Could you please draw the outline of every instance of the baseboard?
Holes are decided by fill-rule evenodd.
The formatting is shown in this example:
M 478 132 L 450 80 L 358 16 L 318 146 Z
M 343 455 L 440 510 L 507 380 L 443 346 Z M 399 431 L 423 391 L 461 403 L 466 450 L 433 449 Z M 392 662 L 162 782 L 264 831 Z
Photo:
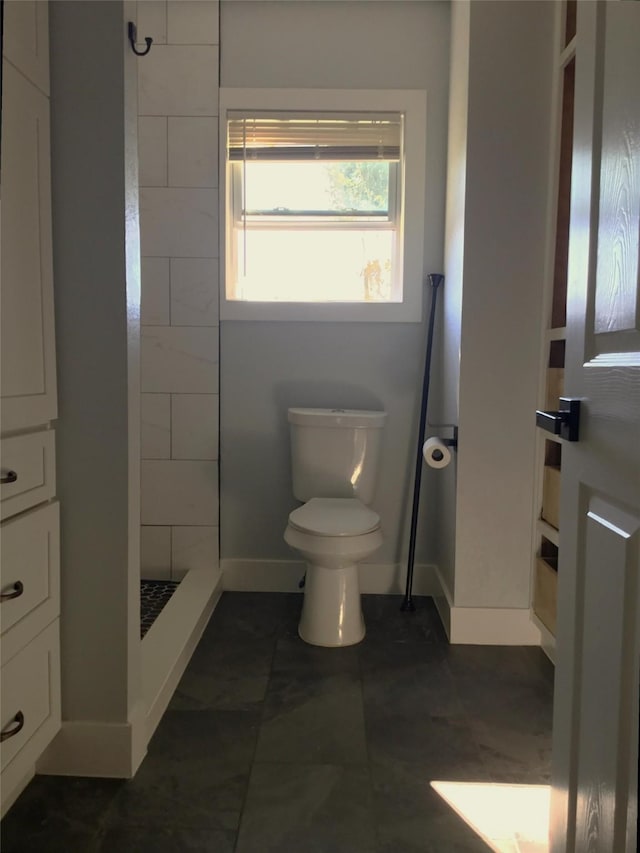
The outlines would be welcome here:
M 6 814 L 33 778 L 35 774 L 35 766 L 31 765 L 25 773 L 18 773 L 2 771 L 2 787 L 1 794 L 0 819 L 3 819 Z
M 43 774 L 114 778 L 132 778 L 146 754 L 147 745 L 170 700 L 222 592 L 220 571 L 193 570 L 188 573 L 141 642 L 141 699 L 135 706 L 128 722 L 114 723 L 99 721 L 63 721 L 60 731 L 38 761 L 35 772 Z
M 454 607 L 451 613 L 451 624 L 450 643 L 455 644 L 502 645 L 510 646 L 523 645 L 539 646 L 541 641 L 540 630 L 531 622 L 529 608 L 474 608 Z
M 35 771 L 40 774 L 53 775 L 117 778 L 132 778 L 144 756 L 144 751 L 134 746 L 144 740 L 136 730 L 137 723 L 79 722 L 63 722 L 60 730 L 50 745 L 37 762 Z
M 221 561 L 223 589 L 231 591 L 289 592 L 300 592 L 299 582 L 303 578 L 306 567 L 304 561 L 252 560 L 226 559 Z M 399 564 L 361 564 L 359 575 L 361 593 L 369 594 L 404 594 L 406 579 L 406 567 Z M 436 566 L 418 563 L 414 566 L 413 595 L 434 595 L 440 588 L 436 575 Z
M 188 572 L 142 641 L 141 659 L 143 703 L 146 709 L 146 737 L 148 742 L 152 736 L 198 643 L 222 592 L 222 576 L 219 569 L 214 572 L 199 569 Z
M 528 608 L 489 608 L 459 607 L 454 605 L 451 593 L 439 570 L 435 568 L 435 575 L 440 590 L 433 596 L 450 644 L 497 645 L 541 645 L 541 632 L 533 622 Z
M 438 585 L 438 589 L 433 598 L 449 642 L 451 642 L 451 612 L 453 608 L 453 597 L 438 567 L 435 570 L 436 581 Z

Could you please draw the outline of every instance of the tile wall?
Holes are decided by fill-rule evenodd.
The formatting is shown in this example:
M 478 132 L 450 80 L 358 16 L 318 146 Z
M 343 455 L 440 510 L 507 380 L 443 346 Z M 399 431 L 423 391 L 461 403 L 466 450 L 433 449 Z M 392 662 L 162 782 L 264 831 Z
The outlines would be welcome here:
M 142 272 L 142 341 L 141 364 L 142 406 L 141 561 L 143 578 L 180 578 L 190 569 L 215 567 L 218 563 L 218 388 L 218 67 L 219 35 L 218 0 L 168 0 L 141 0 L 137 3 L 139 39 L 153 37 L 151 53 L 138 60 L 139 165 Z

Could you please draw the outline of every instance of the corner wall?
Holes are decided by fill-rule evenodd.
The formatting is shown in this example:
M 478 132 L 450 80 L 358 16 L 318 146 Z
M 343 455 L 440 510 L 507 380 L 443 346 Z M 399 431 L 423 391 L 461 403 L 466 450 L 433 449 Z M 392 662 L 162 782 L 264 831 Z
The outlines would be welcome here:
M 39 763 L 39 771 L 54 773 L 83 772 L 95 751 L 110 752 L 105 762 L 123 777 L 133 774 L 146 749 L 141 712 L 139 564 L 139 304 L 140 282 L 138 230 L 135 60 L 126 41 L 126 20 L 134 13 L 130 3 L 114 2 L 75 3 L 62 1 L 50 4 L 51 110 L 54 275 L 59 401 L 59 419 L 56 425 L 58 489 L 61 503 L 61 610 L 62 728 Z M 85 747 L 78 766 L 79 744 Z M 89 33 L 100 33 L 99 39 L 86 38 Z
M 447 182 L 445 239 L 445 280 L 442 290 L 442 306 L 439 325 L 440 339 L 441 400 L 438 412 L 439 420 L 444 423 L 459 424 L 460 345 L 464 270 L 465 213 L 467 166 L 467 123 L 468 101 L 470 5 L 465 2 L 454 2 L 451 8 Z M 442 580 L 451 595 L 455 587 L 456 489 L 458 456 L 456 452 L 449 467 L 441 471 L 437 511 L 437 563 Z
M 554 4 L 543 2 L 458 2 L 454 10 L 454 56 L 468 57 L 464 81 L 461 63 L 453 73 L 450 150 L 447 259 L 450 305 L 461 298 L 461 318 L 447 325 L 446 358 L 449 370 L 455 370 L 456 350 L 459 344 L 459 444 L 455 504 L 455 551 L 453 565 L 450 537 L 442 551 L 448 558 L 441 570 L 456 608 L 518 610 L 526 616 L 530 603 L 531 554 L 534 484 L 535 416 L 538 386 L 542 295 L 545 264 Z M 451 495 L 447 497 L 447 513 L 452 517 Z

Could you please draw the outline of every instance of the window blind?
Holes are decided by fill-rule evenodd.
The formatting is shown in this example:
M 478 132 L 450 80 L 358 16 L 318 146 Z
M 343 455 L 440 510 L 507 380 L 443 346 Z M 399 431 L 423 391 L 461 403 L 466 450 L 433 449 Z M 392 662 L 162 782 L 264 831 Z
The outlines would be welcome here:
M 233 161 L 258 160 L 272 161 L 323 160 L 343 161 L 356 160 L 375 160 L 396 161 L 400 159 L 403 117 L 401 113 L 333 114 L 309 113 L 241 112 L 228 112 L 227 127 L 228 160 Z

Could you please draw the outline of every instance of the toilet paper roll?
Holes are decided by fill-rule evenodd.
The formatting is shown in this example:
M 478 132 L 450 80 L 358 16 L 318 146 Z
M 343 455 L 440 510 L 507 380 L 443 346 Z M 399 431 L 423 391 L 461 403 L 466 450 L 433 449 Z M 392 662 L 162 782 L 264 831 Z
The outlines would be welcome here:
M 439 437 L 431 437 L 423 444 L 423 455 L 426 463 L 431 467 L 437 469 L 443 468 L 449 465 L 452 455 L 449 446 Z

